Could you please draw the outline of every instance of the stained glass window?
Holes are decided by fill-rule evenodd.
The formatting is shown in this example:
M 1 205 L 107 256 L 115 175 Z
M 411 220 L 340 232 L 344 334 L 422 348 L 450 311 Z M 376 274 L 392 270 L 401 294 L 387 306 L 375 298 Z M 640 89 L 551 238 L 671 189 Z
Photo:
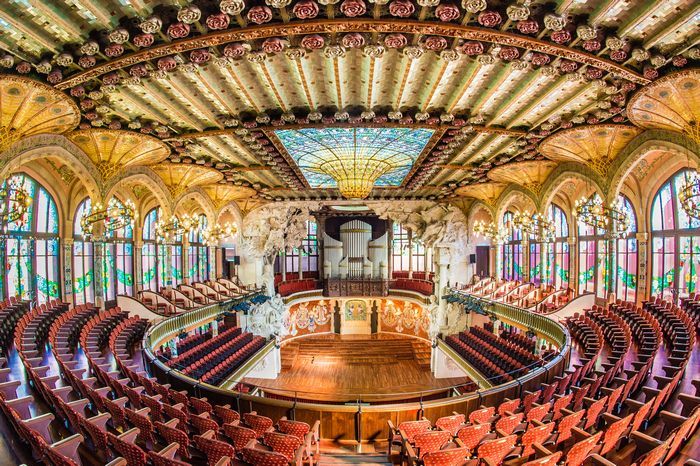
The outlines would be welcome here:
M 112 232 L 107 233 L 104 248 L 103 275 L 103 291 L 105 300 L 114 300 L 118 294 L 132 296 L 133 294 L 133 284 L 134 280 L 133 271 L 133 228 L 129 225 Z M 115 197 L 117 205 L 123 206 L 122 201 Z
M 523 262 L 522 237 L 521 231 L 513 226 L 513 219 L 514 215 L 512 211 L 507 211 L 503 217 L 503 226 L 507 232 L 507 236 L 501 247 L 502 267 L 501 271 L 503 279 L 508 280 L 519 281 L 523 280 L 522 266 Z
M 86 211 L 90 210 L 91 202 L 90 198 L 86 198 L 79 205 L 75 215 L 73 227 L 74 231 L 73 256 L 73 297 L 75 305 L 89 303 L 94 303 L 95 294 L 94 285 L 94 257 L 93 242 L 85 240 L 80 220 Z
M 569 232 L 568 223 L 564 211 L 557 205 L 551 203 L 549 211 L 549 219 L 554 223 L 555 229 L 555 238 L 553 243 L 548 243 L 543 268 L 543 280 L 557 289 L 566 288 L 569 282 L 569 247 L 568 238 Z
M 610 270 L 610 260 L 608 252 L 608 240 L 605 239 L 605 233 L 602 229 L 597 229 L 578 220 L 579 270 L 578 279 L 579 289 L 579 293 L 589 292 L 594 293 L 600 298 L 606 299 L 608 292 L 608 281 Z M 597 200 L 601 197 L 596 193 L 592 198 Z
M 302 241 L 302 245 L 300 253 L 301 254 L 302 270 L 303 273 L 307 272 L 311 273 L 318 272 L 318 251 L 317 228 L 317 222 L 307 221 L 307 237 Z
M 161 268 L 158 261 L 155 225 L 158 220 L 158 210 L 154 208 L 148 212 L 144 218 L 144 224 L 142 234 L 142 238 L 144 243 L 142 249 L 142 283 L 144 288 L 153 291 L 157 291 L 159 287 L 159 277 Z
M 203 214 L 199 216 L 199 228 L 191 230 L 188 236 L 189 241 L 188 254 L 188 274 L 190 283 L 206 281 L 209 277 L 208 268 L 208 250 L 207 246 L 203 244 L 202 232 L 207 228 L 207 217 Z
M 392 128 L 363 128 L 309 128 L 294 130 L 276 130 L 275 133 L 288 153 L 301 170 L 311 187 L 316 188 L 333 188 L 337 186 L 336 180 L 327 173 L 341 171 L 343 167 L 349 167 L 356 159 L 377 160 L 388 163 L 392 169 L 377 179 L 374 186 L 399 186 L 402 182 L 434 133 L 432 129 Z M 364 162 L 364 166 L 371 166 L 369 162 Z
M 616 297 L 624 301 L 634 302 L 636 299 L 637 286 L 638 260 L 637 241 L 636 237 L 637 229 L 637 225 L 636 214 L 630 201 L 625 195 L 620 195 L 619 200 L 622 210 L 626 217 L 630 219 L 630 229 L 627 235 L 623 238 L 618 239 L 617 244 L 616 265 L 617 269 L 616 278 Z
M 37 303 L 41 304 L 60 297 L 59 262 L 59 246 L 58 237 L 59 227 L 58 210 L 55 202 L 47 190 L 26 174 L 12 175 L 9 182 L 22 186 L 28 193 L 31 200 L 25 219 L 8 223 L 5 247 L 5 277 L 4 284 L 7 296 L 14 296 L 24 300 L 36 299 Z
M 395 222 L 393 225 L 392 259 L 392 271 L 408 271 L 409 269 L 410 254 L 409 231 L 401 226 L 401 224 Z
M 669 179 L 658 191 L 653 201 L 651 210 L 652 242 L 651 258 L 652 268 L 651 294 L 665 299 L 674 300 L 700 290 L 700 280 L 698 273 L 700 266 L 700 220 L 689 217 L 683 209 L 678 200 L 678 193 L 686 180 L 686 170 L 681 170 Z

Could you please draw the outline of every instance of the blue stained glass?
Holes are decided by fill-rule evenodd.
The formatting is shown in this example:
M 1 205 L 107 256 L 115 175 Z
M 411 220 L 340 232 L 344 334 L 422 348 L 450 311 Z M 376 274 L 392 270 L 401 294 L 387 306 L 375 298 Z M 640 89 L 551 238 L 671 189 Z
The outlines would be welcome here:
M 390 164 L 392 169 L 378 178 L 374 185 L 379 186 L 400 186 L 404 179 L 432 136 L 435 131 L 428 129 L 396 128 L 308 128 L 296 130 L 278 130 L 274 132 L 289 154 L 299 167 L 312 188 L 333 188 L 337 186 L 336 181 L 321 169 L 324 163 L 340 160 L 351 160 L 355 158 L 381 160 Z

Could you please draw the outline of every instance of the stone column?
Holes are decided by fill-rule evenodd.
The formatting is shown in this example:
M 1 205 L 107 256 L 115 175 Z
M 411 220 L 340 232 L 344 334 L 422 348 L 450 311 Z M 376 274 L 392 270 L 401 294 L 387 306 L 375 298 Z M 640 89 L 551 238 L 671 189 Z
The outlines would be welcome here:
M 637 262 L 638 266 L 637 279 L 636 302 L 639 306 L 649 295 L 649 287 L 647 286 L 650 268 L 648 266 L 648 259 L 650 255 L 650 247 L 649 234 L 646 232 L 638 232 L 636 236 L 638 244 Z
M 143 241 L 139 240 L 134 242 L 133 247 L 133 254 L 134 292 L 134 296 L 138 296 L 143 289 L 142 265 Z
M 578 294 L 578 247 L 577 238 L 574 236 L 570 236 L 567 240 L 569 247 L 569 288 L 573 290 L 575 296 Z
M 183 234 L 182 247 L 181 253 L 182 271 L 183 283 L 191 286 L 190 279 L 189 249 L 190 245 L 188 235 Z M 172 250 L 172 247 L 168 247 L 169 254 Z M 169 271 L 171 268 L 169 266 Z M 168 261 L 171 263 L 171 260 Z M 172 285 L 172 279 L 171 282 Z
M 208 246 L 208 258 L 207 262 L 209 269 L 209 279 L 213 281 L 217 280 L 219 270 L 223 270 L 219 268 L 219 263 L 221 260 L 221 254 L 219 253 L 220 249 L 215 246 Z M 213 256 L 214 260 L 211 260 Z
M 498 244 L 491 244 L 489 247 L 489 275 L 497 279 L 501 278 L 496 276 L 497 272 L 497 263 L 496 265 L 497 257 L 497 252 Z
M 100 239 L 93 242 L 93 265 L 95 304 L 99 308 L 104 309 L 104 294 L 103 283 L 104 251 L 105 245 L 104 240 Z
M 413 246 L 412 248 L 413 242 L 413 232 L 409 230 L 408 241 L 409 260 L 408 269 L 408 278 L 411 279 L 413 278 Z
M 67 238 L 62 241 L 63 259 L 63 302 L 73 303 L 73 285 L 72 262 L 74 238 Z
M 524 235 L 521 241 L 522 255 L 522 262 L 521 266 L 522 274 L 522 280 L 524 284 L 530 281 L 530 242 L 528 236 Z

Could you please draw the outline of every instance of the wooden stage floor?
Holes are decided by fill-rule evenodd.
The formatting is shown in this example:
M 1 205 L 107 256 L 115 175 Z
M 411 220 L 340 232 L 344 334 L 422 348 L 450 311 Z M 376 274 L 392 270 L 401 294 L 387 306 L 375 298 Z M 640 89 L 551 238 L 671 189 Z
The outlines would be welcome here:
M 244 378 L 244 382 L 263 388 L 267 392 L 290 397 L 296 396 L 300 399 L 326 401 L 349 401 L 358 398 L 357 394 L 363 394 L 362 401 L 370 401 L 419 398 L 421 391 L 434 391 L 470 382 L 468 377 L 436 379 L 430 371 L 430 344 L 422 340 L 396 334 L 348 335 L 325 334 L 300 338 L 283 345 L 281 349 L 282 371 L 276 379 Z

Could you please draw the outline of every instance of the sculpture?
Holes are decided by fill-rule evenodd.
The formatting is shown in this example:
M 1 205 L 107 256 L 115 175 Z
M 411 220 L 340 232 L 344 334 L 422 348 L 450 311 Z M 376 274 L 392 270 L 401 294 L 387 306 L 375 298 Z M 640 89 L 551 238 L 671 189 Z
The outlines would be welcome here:
M 275 337 L 278 341 L 289 334 L 290 318 L 289 311 L 280 295 L 276 294 L 270 299 L 260 304 L 253 305 L 250 310 L 248 322 L 248 326 L 251 333 L 265 337 Z
M 429 303 L 426 308 L 426 312 L 428 313 L 429 319 L 430 324 L 428 330 L 428 336 L 431 341 L 435 341 L 440 331 L 443 319 L 441 315 L 440 307 L 437 302 L 437 299 L 435 295 L 431 295 L 429 299 Z

